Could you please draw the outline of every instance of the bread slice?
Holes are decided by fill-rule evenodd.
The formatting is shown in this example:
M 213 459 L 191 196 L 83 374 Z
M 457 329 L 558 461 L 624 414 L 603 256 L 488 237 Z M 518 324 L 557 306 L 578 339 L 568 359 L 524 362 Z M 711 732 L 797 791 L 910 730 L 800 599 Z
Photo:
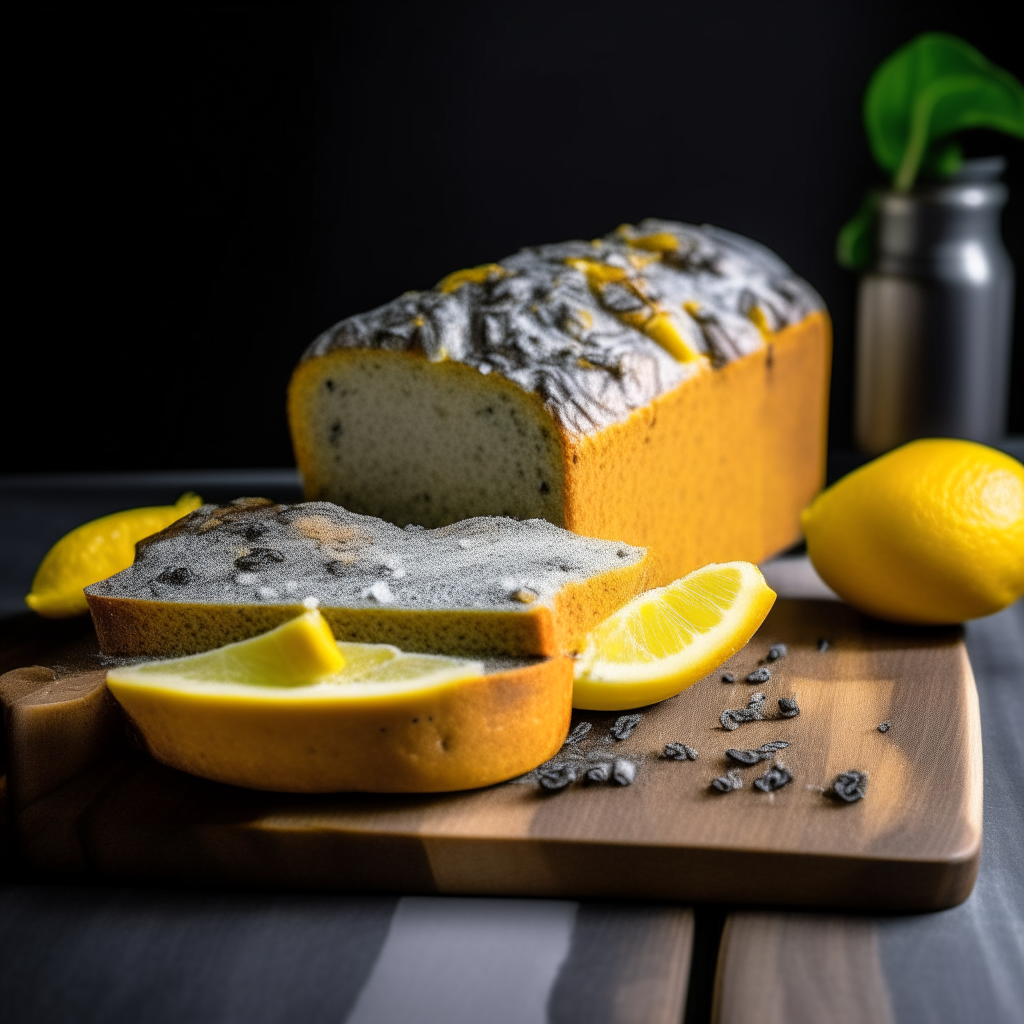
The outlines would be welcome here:
M 208 650 L 264 632 L 317 603 L 338 640 L 392 644 L 406 651 L 515 657 L 550 656 L 573 651 L 589 630 L 645 588 L 648 576 L 647 552 L 635 546 L 577 536 L 540 519 L 476 518 L 433 530 L 403 528 L 323 502 L 281 505 L 257 498 L 241 499 L 227 506 L 206 505 L 137 545 L 134 565 L 85 590 L 103 654 L 114 656 L 172 656 Z
M 800 538 L 798 515 L 824 481 L 830 348 L 830 321 L 819 296 L 770 251 L 729 231 L 662 221 L 646 221 L 592 242 L 571 242 L 528 249 L 497 263 L 454 273 L 429 292 L 410 292 L 377 310 L 342 321 L 313 343 L 294 372 L 289 391 L 289 420 L 307 498 L 328 500 L 397 523 L 438 527 L 474 516 L 540 517 L 581 535 L 626 541 L 651 550 L 653 584 L 665 583 L 711 561 L 760 560 Z
M 574 661 L 564 656 L 540 660 L 464 661 L 444 657 L 440 671 L 430 672 L 433 655 L 392 653 L 415 663 L 423 678 L 410 679 L 377 659 L 383 645 L 341 644 L 348 672 L 343 681 L 293 687 L 248 685 L 238 681 L 220 683 L 173 676 L 177 660 L 154 662 L 146 667 L 171 674 L 167 677 L 130 666 L 110 671 L 107 685 L 131 719 L 151 755 L 165 765 L 212 780 L 255 789 L 302 793 L 352 791 L 379 792 L 443 792 L 488 786 L 525 774 L 553 756 L 564 743 L 570 722 Z

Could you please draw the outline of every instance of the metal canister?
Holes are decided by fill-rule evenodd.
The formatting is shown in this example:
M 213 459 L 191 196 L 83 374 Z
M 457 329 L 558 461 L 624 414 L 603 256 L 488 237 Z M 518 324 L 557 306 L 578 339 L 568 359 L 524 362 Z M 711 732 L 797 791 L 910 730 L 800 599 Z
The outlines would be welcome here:
M 1014 269 L 1000 235 L 1000 215 L 1009 191 L 998 179 L 1006 164 L 1001 158 L 968 161 L 955 179 L 908 193 L 885 193 L 880 200 L 875 266 L 861 280 L 858 307 L 855 435 L 859 448 L 875 455 L 916 437 L 950 436 L 995 443 L 1005 435 L 1009 386 Z

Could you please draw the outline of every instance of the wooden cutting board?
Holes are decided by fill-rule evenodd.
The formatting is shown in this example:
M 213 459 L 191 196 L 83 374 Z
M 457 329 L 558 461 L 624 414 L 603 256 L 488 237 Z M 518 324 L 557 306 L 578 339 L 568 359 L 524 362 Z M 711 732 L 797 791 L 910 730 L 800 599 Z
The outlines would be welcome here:
M 609 737 L 616 714 L 575 713 L 574 721 L 594 724 L 578 753 L 607 752 L 638 766 L 632 786 L 576 783 L 551 794 L 529 779 L 473 792 L 423 796 L 332 795 L 296 796 L 249 791 L 201 780 L 158 765 L 131 743 L 130 730 L 105 688 L 91 639 L 1 678 L 8 749 L 10 810 L 23 862 L 37 871 L 130 880 L 459 894 L 648 899 L 912 911 L 944 908 L 964 900 L 973 886 L 980 856 L 982 799 L 981 739 L 976 689 L 960 630 L 886 626 L 835 602 L 780 600 L 754 639 L 724 667 L 673 699 L 649 708 L 627 740 Z M 792 771 L 793 782 L 771 793 L 753 787 L 770 763 L 738 769 L 743 789 L 719 794 L 709 784 L 731 767 L 726 748 L 755 748 L 772 739 L 791 744 L 776 756 Z M 719 723 L 722 710 L 745 707 L 754 691 L 766 693 L 768 718 L 726 732 Z M 829 795 L 836 775 L 850 768 L 867 772 L 866 798 L 849 805 Z M 789 654 L 769 664 L 771 681 L 752 685 L 744 680 L 780 641 Z M 660 752 L 671 742 L 687 743 L 699 753 L 696 761 L 667 760 Z M 796 697 L 799 717 L 776 718 L 779 697 Z M 729 670 L 738 682 L 720 681 Z

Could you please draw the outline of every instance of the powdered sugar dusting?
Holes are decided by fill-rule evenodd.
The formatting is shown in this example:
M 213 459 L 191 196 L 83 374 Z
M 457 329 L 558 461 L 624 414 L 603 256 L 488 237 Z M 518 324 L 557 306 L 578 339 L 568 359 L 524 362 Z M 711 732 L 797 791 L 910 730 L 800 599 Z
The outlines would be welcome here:
M 389 607 L 415 609 L 496 609 L 525 612 L 552 599 L 567 584 L 640 562 L 645 549 L 576 535 L 539 519 L 521 521 L 498 517 L 479 517 L 437 529 L 410 530 L 321 501 L 282 506 L 260 499 L 242 499 L 228 506 L 206 505 L 139 544 L 134 565 L 87 590 L 97 596 L 219 604 L 262 602 L 315 607 Z

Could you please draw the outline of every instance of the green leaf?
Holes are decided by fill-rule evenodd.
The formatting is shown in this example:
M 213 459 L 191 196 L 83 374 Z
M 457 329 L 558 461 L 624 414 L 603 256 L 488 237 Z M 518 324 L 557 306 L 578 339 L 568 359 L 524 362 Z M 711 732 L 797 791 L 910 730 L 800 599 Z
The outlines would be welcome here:
M 836 258 L 840 265 L 851 270 L 864 270 L 870 263 L 874 253 L 874 228 L 879 202 L 879 194 L 873 191 L 866 196 L 856 214 L 842 227 L 837 238 L 836 249 Z
M 938 149 L 936 143 L 959 130 L 984 127 L 1024 138 L 1024 87 L 1014 76 L 990 63 L 982 54 L 958 37 L 941 33 L 924 33 L 893 54 L 878 68 L 870 82 L 865 96 L 864 119 L 873 155 L 881 167 L 893 175 L 893 187 L 901 192 L 911 189 L 923 164 L 949 172 L 960 162 L 948 146 Z
M 921 170 L 927 171 L 933 178 L 948 178 L 960 170 L 964 162 L 963 148 L 957 140 L 948 142 L 938 142 L 930 146 Z

